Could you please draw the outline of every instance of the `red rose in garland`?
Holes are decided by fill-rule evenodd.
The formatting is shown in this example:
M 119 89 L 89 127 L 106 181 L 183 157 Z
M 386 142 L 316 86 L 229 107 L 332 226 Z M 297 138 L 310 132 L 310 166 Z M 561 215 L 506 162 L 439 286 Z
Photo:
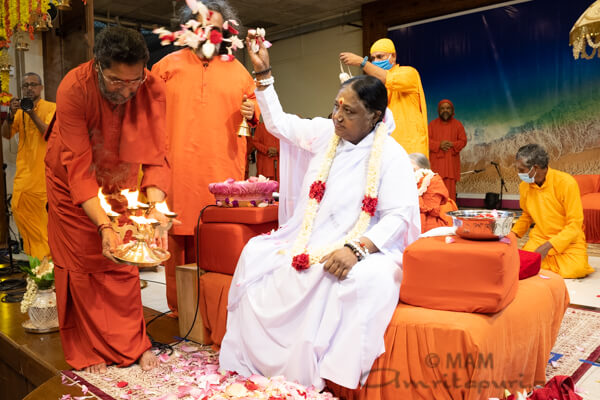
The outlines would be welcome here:
M 326 186 L 325 187 L 325 182 L 320 181 L 316 181 L 311 184 L 310 190 L 309 197 L 316 200 L 316 201 L 320 203 L 324 195 L 325 190 Z
M 292 265 L 297 271 L 308 269 L 310 266 L 309 255 L 306 253 L 302 253 L 293 257 L 292 264 Z
M 378 200 L 375 196 L 375 198 L 367 196 L 365 196 L 362 203 L 362 210 L 369 214 L 369 215 L 374 216 L 376 209 L 378 201 Z

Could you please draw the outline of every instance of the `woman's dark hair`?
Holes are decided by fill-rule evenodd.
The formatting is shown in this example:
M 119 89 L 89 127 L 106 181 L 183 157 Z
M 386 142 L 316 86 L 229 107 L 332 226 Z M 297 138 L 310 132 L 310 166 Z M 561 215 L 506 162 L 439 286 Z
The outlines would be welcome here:
M 349 85 L 357 94 L 366 109 L 372 112 L 377 111 L 381 112 L 378 122 L 382 120 L 385 114 L 388 100 L 387 95 L 387 90 L 384 84 L 377 78 L 367 75 L 359 75 L 361 76 L 354 77 L 344 82 L 341 86 L 341 88 Z
M 540 168 L 547 168 L 549 160 L 548 154 L 545 149 L 541 146 L 537 144 L 528 144 L 518 149 L 516 156 L 516 160 L 520 160 L 529 168 L 537 164 Z
M 202 2 L 208 9 L 208 10 L 217 12 L 221 14 L 224 22 L 230 20 L 234 20 L 240 24 L 239 26 L 234 26 L 238 31 L 242 32 L 242 27 L 235 10 L 231 6 L 226 0 L 202 0 Z M 182 25 L 192 19 L 195 19 L 195 15 L 192 13 L 191 9 L 184 4 L 179 11 L 179 18 Z M 219 49 L 219 54 L 227 54 L 226 46 L 222 44 Z M 222 32 L 224 38 L 228 38 L 233 35 L 227 30 Z
M 94 47 L 94 56 L 102 68 L 111 68 L 112 62 L 123 63 L 129 65 L 133 65 L 142 62 L 146 64 L 149 58 L 149 54 L 146 43 L 141 33 L 132 29 L 116 26 L 109 26 L 102 30 L 96 37 Z

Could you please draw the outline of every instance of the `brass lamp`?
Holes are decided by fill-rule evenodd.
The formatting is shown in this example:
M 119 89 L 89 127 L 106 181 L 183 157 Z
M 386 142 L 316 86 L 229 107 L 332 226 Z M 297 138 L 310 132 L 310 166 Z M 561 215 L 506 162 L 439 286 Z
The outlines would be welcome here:
M 55 4 L 58 9 L 61 10 L 66 11 L 71 10 L 71 0 L 55 0 Z
M 570 32 L 569 37 L 569 43 L 573 48 L 573 55 L 575 59 L 579 59 L 580 56 L 585 59 L 592 59 L 596 55 L 600 57 L 598 50 L 600 46 L 600 38 L 597 37 L 600 35 L 600 0 L 597 0 L 584 12 L 576 22 Z M 592 48 L 592 52 L 588 55 L 586 48 L 587 44 Z

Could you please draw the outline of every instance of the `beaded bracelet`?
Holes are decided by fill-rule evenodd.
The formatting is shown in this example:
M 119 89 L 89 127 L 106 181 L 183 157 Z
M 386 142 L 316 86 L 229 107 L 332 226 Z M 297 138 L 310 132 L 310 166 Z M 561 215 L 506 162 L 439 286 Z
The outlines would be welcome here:
M 113 225 L 109 223 L 106 223 L 98 225 L 97 229 L 98 235 L 102 236 L 102 231 L 105 229 L 110 229 L 114 231 Z
M 274 82 L 274 77 L 272 76 L 266 79 L 258 80 L 254 79 L 257 84 L 257 86 L 268 86 L 273 84 Z
M 370 253 L 366 245 L 359 240 L 361 239 L 356 238 L 351 241 L 356 244 L 365 254 L 365 256 L 368 256 Z
M 362 61 L 360 65 L 361 69 L 362 67 L 363 69 L 368 61 L 369 57 L 367 56 L 365 56 Z
M 265 74 L 271 71 L 272 71 L 272 67 L 270 66 L 264 70 L 260 71 L 252 71 L 252 75 L 260 75 Z
M 360 252 L 353 244 L 349 243 L 345 243 L 344 246 L 345 247 L 349 248 L 353 253 L 357 259 L 357 261 L 361 261 L 364 257 Z

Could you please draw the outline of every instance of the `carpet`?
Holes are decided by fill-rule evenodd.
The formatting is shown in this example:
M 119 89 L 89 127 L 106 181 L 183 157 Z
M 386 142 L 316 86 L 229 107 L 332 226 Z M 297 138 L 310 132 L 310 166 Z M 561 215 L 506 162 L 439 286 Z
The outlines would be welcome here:
M 67 385 L 80 384 L 86 399 L 95 397 L 105 400 L 175 400 L 179 399 L 222 400 L 230 399 L 299 400 L 323 400 L 334 399 L 329 392 L 320 393 L 313 388 L 306 388 L 299 384 L 287 381 L 282 377 L 266 378 L 255 374 L 247 379 L 232 372 L 219 370 L 218 354 L 208 346 L 194 346 L 187 344 L 181 344 L 175 347 L 171 355 L 164 353 L 159 356 L 160 366 L 151 371 L 145 372 L 136 364 L 126 368 L 110 366 L 105 374 L 93 374 L 80 371 L 63 371 L 63 384 Z M 61 400 L 71 399 L 70 395 L 65 395 Z
M 600 356 L 600 312 L 589 310 L 569 307 L 564 316 L 559 333 L 551 354 L 550 360 L 546 369 L 546 381 L 557 375 L 566 375 L 571 376 L 576 383 L 592 366 L 600 366 L 596 361 Z

